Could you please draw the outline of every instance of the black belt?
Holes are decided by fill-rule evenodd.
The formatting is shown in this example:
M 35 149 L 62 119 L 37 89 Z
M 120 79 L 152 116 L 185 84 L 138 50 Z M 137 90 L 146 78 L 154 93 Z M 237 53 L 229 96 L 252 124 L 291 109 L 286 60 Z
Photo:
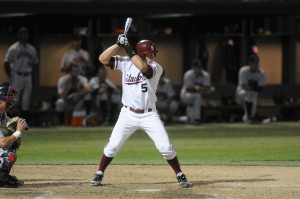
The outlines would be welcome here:
M 140 114 L 145 113 L 146 110 L 141 110 L 135 109 L 131 107 L 129 107 L 129 110 L 135 113 L 136 113 Z M 148 112 L 151 112 L 152 110 L 152 108 L 147 109 Z M 124 106 L 127 108 L 127 107 L 125 104 Z
M 16 71 L 14 72 L 21 76 L 26 76 L 24 77 L 31 75 L 31 73 L 23 72 L 18 72 Z

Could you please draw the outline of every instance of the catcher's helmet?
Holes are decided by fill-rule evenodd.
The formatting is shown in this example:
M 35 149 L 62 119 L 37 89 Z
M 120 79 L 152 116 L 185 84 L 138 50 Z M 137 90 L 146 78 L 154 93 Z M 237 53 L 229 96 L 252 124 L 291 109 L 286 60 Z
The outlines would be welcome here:
M 16 89 L 10 86 L 2 86 L 4 87 L 0 87 L 0 99 L 4 100 L 6 103 L 7 108 L 10 110 L 12 110 L 17 103 L 18 102 L 17 95 L 18 97 L 18 93 Z
M 136 49 L 139 56 L 143 57 L 143 55 L 150 54 L 155 54 L 159 51 L 156 50 L 156 46 L 155 45 L 152 41 L 148 40 L 142 40 L 138 42 L 136 46 Z

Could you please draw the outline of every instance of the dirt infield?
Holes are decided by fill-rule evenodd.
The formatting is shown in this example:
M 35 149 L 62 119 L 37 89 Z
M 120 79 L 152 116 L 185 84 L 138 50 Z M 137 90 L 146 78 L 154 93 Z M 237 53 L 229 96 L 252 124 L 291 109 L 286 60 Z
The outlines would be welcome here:
M 183 166 L 183 169 L 191 183 L 191 187 L 186 189 L 179 187 L 176 180 L 173 172 L 169 166 L 150 166 L 146 165 L 132 166 L 125 166 L 112 165 L 107 169 L 103 182 L 103 186 L 97 187 L 91 187 L 90 182 L 98 165 L 74 165 L 70 166 L 66 165 L 59 166 L 53 165 L 31 166 L 21 165 L 15 165 L 11 173 L 16 175 L 21 179 L 25 180 L 25 185 L 18 188 L 0 188 L 0 198 L 10 199 L 23 198 L 33 198 L 38 199 L 53 198 L 114 198 L 175 198 L 223 199 L 244 198 L 265 198 L 263 199 L 278 198 L 283 199 L 300 198 L 300 167 L 272 167 L 246 166 L 242 167 L 230 166 Z

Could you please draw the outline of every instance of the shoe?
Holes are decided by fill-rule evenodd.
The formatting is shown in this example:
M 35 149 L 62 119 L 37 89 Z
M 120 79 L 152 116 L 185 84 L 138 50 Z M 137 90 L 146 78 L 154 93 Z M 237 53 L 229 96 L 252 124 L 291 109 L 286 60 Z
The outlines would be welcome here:
M 0 183 L 0 187 L 18 187 L 24 185 L 24 181 L 23 180 L 19 180 L 16 176 L 12 175 L 9 175 L 8 180 L 9 181 L 3 181 L 5 182 L 1 181 Z
M 94 126 L 93 122 L 92 121 L 91 116 L 87 116 L 83 119 L 82 124 L 83 126 L 88 127 Z
M 101 185 L 101 182 L 103 178 L 103 175 L 95 174 L 93 180 L 91 182 L 92 187 L 93 186 L 97 186 Z
M 177 179 L 180 186 L 184 188 L 188 188 L 190 185 L 190 183 L 186 177 L 182 172 L 181 172 L 177 174 Z

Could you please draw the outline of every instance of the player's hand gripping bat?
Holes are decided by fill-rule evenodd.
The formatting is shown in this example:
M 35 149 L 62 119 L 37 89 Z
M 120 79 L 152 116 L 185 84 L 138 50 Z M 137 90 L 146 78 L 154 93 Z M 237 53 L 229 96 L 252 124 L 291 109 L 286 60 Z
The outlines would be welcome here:
M 124 33 L 119 35 L 117 42 L 118 45 L 121 46 L 129 46 L 128 40 L 126 35 L 130 27 L 132 22 L 132 18 L 128 17 L 130 18 L 127 18 L 124 29 Z

